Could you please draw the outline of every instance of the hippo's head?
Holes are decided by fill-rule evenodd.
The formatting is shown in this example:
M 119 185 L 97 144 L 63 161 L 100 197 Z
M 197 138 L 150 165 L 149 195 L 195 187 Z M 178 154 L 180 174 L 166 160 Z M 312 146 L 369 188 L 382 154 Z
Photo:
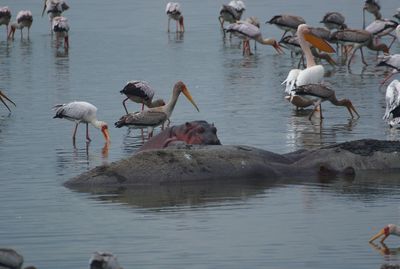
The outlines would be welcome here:
M 215 126 L 205 121 L 194 121 L 190 122 L 187 122 L 184 124 L 178 126 L 174 126 L 172 132 L 173 136 L 175 136 L 177 140 L 186 142 L 188 144 L 216 145 L 221 145 L 221 144 L 217 136 L 217 130 Z

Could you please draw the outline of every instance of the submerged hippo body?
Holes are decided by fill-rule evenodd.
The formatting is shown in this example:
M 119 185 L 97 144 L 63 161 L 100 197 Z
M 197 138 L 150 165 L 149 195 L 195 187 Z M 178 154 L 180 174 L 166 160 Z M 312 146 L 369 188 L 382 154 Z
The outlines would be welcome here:
M 100 166 L 67 181 L 64 185 L 71 188 L 122 187 L 145 185 L 180 184 L 184 183 L 222 181 L 243 181 L 260 180 L 269 182 L 291 180 L 305 178 L 310 181 L 324 175 L 332 176 L 338 174 L 354 175 L 358 171 L 366 170 L 395 169 L 400 169 L 400 142 L 372 140 L 357 140 L 313 150 L 303 150 L 282 155 L 256 148 L 244 146 L 208 146 L 186 145 L 157 150 L 149 150 L 140 152 L 126 159 L 107 165 Z
M 182 144 L 210 145 L 219 145 L 221 144 L 216 134 L 217 132 L 216 127 L 212 123 L 211 125 L 205 121 L 192 121 L 181 125 L 170 127 L 166 129 L 157 135 L 153 137 L 142 146 L 138 151 L 153 149 L 162 149 L 172 145 L 184 143 Z

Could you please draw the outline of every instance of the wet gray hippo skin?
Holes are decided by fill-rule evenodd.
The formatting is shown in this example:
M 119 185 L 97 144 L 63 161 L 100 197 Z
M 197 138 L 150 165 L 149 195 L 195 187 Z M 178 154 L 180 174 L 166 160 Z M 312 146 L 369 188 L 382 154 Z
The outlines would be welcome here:
M 162 149 L 172 145 L 181 144 L 211 145 L 221 145 L 221 144 L 217 136 L 217 131 L 216 127 L 212 124 L 210 124 L 205 121 L 194 121 L 190 122 L 186 122 L 185 124 L 169 127 L 157 135 L 153 137 L 142 146 L 138 151 L 153 149 Z
M 400 169 L 400 142 L 364 139 L 338 144 L 313 150 L 302 150 L 286 154 L 278 154 L 264 150 L 246 146 L 216 146 L 182 145 L 160 149 L 142 151 L 130 157 L 108 165 L 100 166 L 67 181 L 64 186 L 73 188 L 122 187 L 171 184 L 235 181 L 248 182 L 254 180 L 266 182 L 272 182 L 299 179 L 314 180 L 322 175 L 334 176 L 339 174 L 353 177 L 358 171 L 390 169 Z

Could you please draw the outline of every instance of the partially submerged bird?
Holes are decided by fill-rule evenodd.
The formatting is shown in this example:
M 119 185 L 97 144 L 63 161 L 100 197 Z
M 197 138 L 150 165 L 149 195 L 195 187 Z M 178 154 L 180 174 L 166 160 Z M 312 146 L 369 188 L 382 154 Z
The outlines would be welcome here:
M 62 16 L 57 16 L 59 17 L 54 17 L 52 23 L 52 29 L 56 36 L 56 45 L 57 49 L 59 47 L 61 42 L 62 41 L 59 40 L 64 39 L 64 49 L 68 50 L 69 48 L 69 26 L 67 18 L 66 18 Z
M 142 104 L 142 111 L 145 105 L 150 108 L 157 107 L 165 105 L 164 99 L 158 99 L 153 101 L 154 94 L 154 90 L 146 81 L 134 80 L 128 82 L 124 88 L 119 93 L 124 94 L 127 96 L 122 102 L 126 112 L 128 115 L 128 111 L 126 107 L 125 102 L 129 99 L 134 102 Z
M 8 26 L 11 19 L 11 10 L 7 7 L 0 7 L 0 25 L 6 25 L 6 34 L 7 38 L 9 34 L 9 30 Z
M 325 101 L 329 101 L 333 104 L 337 106 L 345 106 L 348 110 L 352 118 L 354 118 L 353 112 L 359 117 L 358 113 L 349 99 L 343 99 L 339 100 L 336 98 L 335 91 L 322 84 L 306 84 L 308 85 L 298 86 L 293 90 L 297 95 L 302 96 L 308 96 L 310 101 L 311 99 L 314 106 L 314 109 L 309 116 L 309 120 L 313 116 L 314 112 L 319 109 L 320 113 L 320 117 L 322 120 L 322 112 L 320 107 L 321 103 Z
M 166 6 L 166 10 L 165 11 L 168 17 L 168 30 L 166 31 L 170 32 L 170 20 L 172 19 L 176 21 L 176 32 L 183 32 L 185 31 L 184 24 L 184 18 L 182 14 L 181 8 L 179 3 L 175 2 L 168 2 Z
M 30 27 L 32 26 L 33 18 L 31 11 L 27 10 L 21 10 L 23 11 L 19 11 L 16 18 L 16 22 L 15 22 L 11 24 L 11 29 L 8 38 L 10 39 L 14 39 L 14 36 L 16 29 L 20 29 L 21 35 L 21 40 L 23 37 L 23 28 L 27 27 L 27 36 L 29 40 Z
M 5 99 L 11 103 L 15 106 L 17 105 L 11 100 L 0 90 L 0 100 L 6 107 L 9 111 L 10 113 L 11 111 L 10 109 L 4 100 Z
M 180 93 L 183 93 L 186 97 L 193 105 L 199 112 L 199 110 L 190 93 L 186 86 L 182 81 L 178 81 L 173 88 L 172 95 L 170 101 L 166 105 L 158 107 L 152 108 L 147 109 L 140 112 L 130 113 L 121 117 L 114 125 L 118 128 L 124 126 L 141 128 L 148 127 L 149 131 L 149 137 L 152 137 L 153 129 L 158 126 L 163 124 L 167 120 L 169 119 L 173 111 L 177 101 Z
M 387 80 L 388 80 L 394 75 L 398 73 L 400 73 L 400 54 L 395 54 L 393 55 L 385 55 L 380 57 L 380 61 L 378 62 L 377 66 L 386 66 L 390 68 L 392 68 L 392 72 L 381 82 L 381 86 L 385 84 Z
M 388 121 L 389 126 L 392 127 L 399 124 L 400 120 L 400 82 L 397 80 L 393 80 L 388 86 L 386 90 L 385 98 L 386 104 L 386 108 L 384 116 L 383 115 L 383 120 Z
M 108 127 L 106 122 L 97 120 L 97 116 L 96 115 L 97 111 L 97 107 L 87 102 L 83 101 L 75 101 L 65 104 L 59 104 L 54 106 L 52 109 L 56 111 L 56 115 L 52 118 L 63 118 L 75 122 L 75 126 L 73 134 L 73 142 L 75 145 L 75 139 L 78 126 L 81 122 L 86 124 L 86 138 L 87 142 L 91 141 L 89 134 L 89 130 L 88 123 L 92 124 L 95 128 L 100 129 L 107 143 L 110 141 L 110 135 L 109 137 Z
M 400 236 L 400 227 L 394 224 L 388 224 L 369 240 L 370 243 L 379 238 L 383 236 L 383 238 L 379 241 L 382 243 L 391 235 L 393 235 Z
M 90 269 L 123 269 L 119 264 L 116 256 L 111 253 L 105 252 L 101 252 L 97 251 L 95 252 L 94 252 L 89 261 L 89 263 Z
M 282 48 L 280 47 L 278 42 L 274 39 L 268 38 L 263 38 L 260 29 L 256 26 L 250 23 L 246 22 L 240 22 L 236 23 L 230 24 L 226 27 L 226 32 L 232 33 L 237 36 L 243 40 L 243 54 L 251 55 L 249 40 L 251 39 L 256 41 L 259 43 L 266 45 L 270 45 L 274 47 L 278 54 L 282 54 L 283 52 Z
M 302 17 L 293 15 L 285 14 L 281 14 L 283 15 L 277 15 L 272 18 L 268 21 L 265 23 L 274 24 L 279 28 L 283 30 L 284 30 L 284 34 L 282 35 L 281 39 L 285 36 L 288 31 L 292 32 L 292 34 L 295 34 L 299 25 L 304 24 L 306 23 L 304 19 Z

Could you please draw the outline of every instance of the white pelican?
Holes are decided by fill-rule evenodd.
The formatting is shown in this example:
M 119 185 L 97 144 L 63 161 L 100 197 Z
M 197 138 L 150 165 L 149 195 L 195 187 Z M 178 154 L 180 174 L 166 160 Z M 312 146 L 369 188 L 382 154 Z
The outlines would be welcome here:
M 126 107 L 125 102 L 129 99 L 134 102 L 142 104 L 142 110 L 144 110 L 144 105 L 150 108 L 157 107 L 165 105 L 164 99 L 158 99 L 153 102 L 154 91 L 152 87 L 145 81 L 133 80 L 135 81 L 129 81 L 126 85 L 119 93 L 124 94 L 127 96 L 122 103 L 124 107 L 127 114 L 129 113 Z
M 364 65 L 368 65 L 365 60 L 363 54 L 362 47 L 366 46 L 368 48 L 372 50 L 378 51 L 382 51 L 385 53 L 389 53 L 389 48 L 383 43 L 379 44 L 374 42 L 373 35 L 369 32 L 365 30 L 349 29 L 344 29 L 335 32 L 331 34 L 331 39 L 330 41 L 345 45 L 351 45 L 353 48 L 352 53 L 347 65 L 350 66 L 351 61 L 354 56 L 357 49 L 360 49 L 362 61 Z
M 299 43 L 306 60 L 306 69 L 302 70 L 298 69 L 292 69 L 289 73 L 286 79 L 282 84 L 286 83 L 286 88 L 285 92 L 291 95 L 292 91 L 295 86 L 300 86 L 308 84 L 314 84 L 321 83 L 324 75 L 324 66 L 316 64 L 310 48 L 310 44 L 319 50 L 331 53 L 335 51 L 327 42 L 320 38 L 312 34 L 308 25 L 304 24 L 300 24 L 298 28 L 297 33 Z M 290 101 L 294 101 L 292 97 Z
M 3 98 L 10 102 L 15 106 L 17 105 L 11 100 L 0 90 L 0 100 L 6 107 L 9 111 L 10 112 L 11 112 L 10 108 L 8 106 L 3 99 Z
M 75 144 L 75 139 L 78 126 L 81 122 L 86 124 L 86 136 L 87 142 L 91 141 L 89 136 L 89 132 L 88 123 L 92 124 L 96 128 L 101 130 L 107 143 L 111 140 L 108 131 L 108 127 L 106 122 L 97 120 L 96 116 L 97 108 L 93 105 L 87 102 L 81 101 L 75 101 L 65 104 L 59 104 L 54 106 L 53 108 L 56 112 L 56 115 L 52 118 L 64 118 L 71 121 L 75 122 L 75 126 L 73 134 L 73 141 Z
M 7 7 L 0 7 L 0 25 L 6 25 L 6 32 L 7 32 L 6 36 L 8 37 L 9 31 L 8 27 L 11 17 L 11 10 Z
M 55 17 L 61 16 L 61 14 L 65 11 L 69 9 L 69 7 L 65 1 L 63 0 L 44 0 L 44 5 L 42 13 L 42 18 L 45 12 L 48 14 L 50 21 L 51 23 L 53 19 Z
M 380 62 L 376 65 L 379 66 L 385 66 L 389 67 L 393 69 L 391 74 L 386 77 L 381 83 L 382 86 L 390 77 L 391 77 L 395 74 L 399 73 L 400 71 L 400 54 L 396 54 L 392 55 L 385 55 L 381 57 L 380 58 Z
M 115 124 L 116 127 L 119 128 L 123 126 L 142 127 L 148 127 L 149 131 L 149 137 L 151 137 L 155 127 L 160 125 L 170 118 L 180 94 L 182 92 L 186 97 L 193 105 L 199 112 L 199 110 L 190 93 L 186 86 L 182 81 L 178 81 L 174 86 L 172 93 L 171 99 L 166 105 L 158 107 L 152 108 L 147 109 L 140 112 L 130 113 L 121 117 Z
M 302 17 L 293 15 L 285 14 L 281 14 L 283 15 L 277 15 L 272 18 L 268 21 L 265 23 L 274 24 L 279 28 L 285 31 L 281 38 L 281 39 L 285 36 L 288 31 L 292 32 L 292 34 L 295 34 L 299 25 L 304 24 L 306 23 L 304 19 Z
M 372 14 L 374 15 L 376 21 L 382 18 L 380 11 L 381 8 L 378 2 L 374 0 L 366 0 L 364 4 L 363 11 L 363 29 L 365 29 L 365 11 L 367 11 Z
M 395 225 L 396 224 L 388 224 L 369 240 L 370 243 L 382 236 L 384 237 L 379 241 L 382 243 L 386 240 L 389 235 L 393 235 L 400 236 L 400 227 Z
M 59 17 L 54 17 L 52 23 L 52 29 L 53 31 L 56 35 L 56 47 L 58 48 L 60 44 L 60 39 L 64 38 L 64 47 L 65 49 L 69 49 L 69 38 L 68 34 L 70 27 L 69 29 L 68 19 L 62 16 L 57 16 Z
M 183 32 L 185 31 L 184 26 L 184 18 L 181 11 L 180 4 L 175 2 L 170 2 L 166 4 L 166 9 L 165 11 L 168 16 L 168 32 L 170 32 L 170 20 L 172 19 L 176 21 L 176 32 Z
M 8 38 L 10 39 L 14 39 L 14 34 L 16 30 L 16 29 L 20 29 L 21 33 L 21 40 L 23 37 L 23 33 L 22 31 L 24 27 L 27 27 L 28 31 L 28 35 L 27 33 L 28 39 L 29 39 L 30 28 L 32 24 L 33 20 L 33 17 L 31 11 L 27 10 L 21 10 L 23 11 L 19 11 L 16 18 L 16 22 L 15 22 L 11 24 L 11 29 Z
M 321 21 L 329 30 L 336 29 L 342 29 L 347 28 L 347 25 L 345 23 L 345 18 L 341 13 L 337 12 L 330 12 L 326 13 Z
M 333 104 L 337 106 L 345 106 L 348 110 L 352 118 L 354 118 L 353 112 L 359 117 L 358 113 L 349 99 L 343 99 L 339 100 L 336 98 L 335 91 L 322 84 L 309 84 L 305 85 L 299 86 L 293 90 L 297 95 L 302 96 L 306 96 L 308 100 L 312 100 L 314 107 L 314 109 L 309 116 L 310 120 L 315 111 L 319 109 L 320 113 L 320 117 L 322 120 L 322 112 L 320 108 L 321 103 L 325 101 L 329 101 Z
M 391 36 L 393 39 L 389 46 L 389 49 L 395 41 L 396 40 L 396 36 L 392 33 L 396 28 L 399 24 L 396 21 L 392 20 L 384 19 L 380 19 L 374 21 L 365 28 L 365 30 L 371 33 L 372 33 L 375 38 L 379 38 L 384 36 L 387 35 Z
M 386 90 L 385 100 L 386 102 L 386 108 L 385 113 L 383 117 L 383 120 L 388 121 L 390 126 L 396 125 L 399 123 L 400 119 L 400 82 L 397 80 L 393 80 L 388 86 Z
M 266 45 L 270 45 L 274 47 L 278 54 L 282 54 L 283 52 L 282 48 L 279 46 L 278 42 L 274 39 L 267 38 L 263 39 L 260 29 L 256 26 L 247 22 L 240 22 L 236 23 L 230 24 L 226 27 L 226 31 L 232 33 L 237 36 L 243 40 L 243 54 L 251 55 L 249 41 L 250 39 L 254 40 L 259 43 Z
M 90 269 L 123 269 L 119 264 L 117 260 L 117 257 L 111 253 L 105 252 L 101 252 L 95 251 L 97 252 L 94 252 L 89 261 Z

